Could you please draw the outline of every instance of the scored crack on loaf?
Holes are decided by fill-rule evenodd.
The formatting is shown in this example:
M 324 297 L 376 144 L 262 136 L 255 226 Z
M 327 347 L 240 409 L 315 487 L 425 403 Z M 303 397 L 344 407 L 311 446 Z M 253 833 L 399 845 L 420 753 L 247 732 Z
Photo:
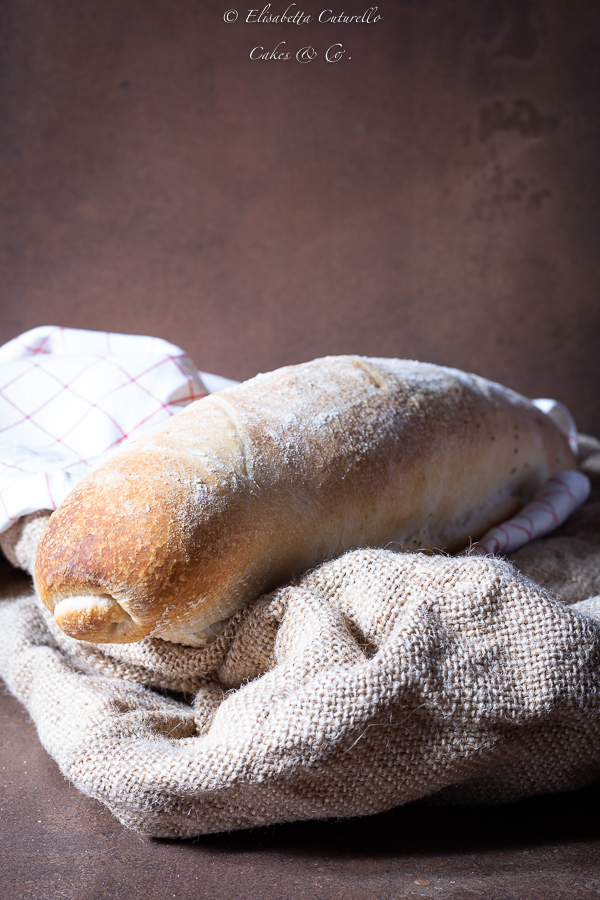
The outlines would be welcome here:
M 341 356 L 283 368 L 195 402 L 169 421 L 147 431 L 82 480 L 51 518 L 38 548 L 35 576 L 40 595 L 62 629 L 73 637 L 96 642 L 130 642 L 151 635 L 195 647 L 218 631 L 220 622 L 252 599 L 329 558 L 362 546 L 457 551 L 521 508 L 553 472 L 577 467 L 568 443 L 553 422 L 520 395 L 484 379 L 455 370 L 409 361 Z

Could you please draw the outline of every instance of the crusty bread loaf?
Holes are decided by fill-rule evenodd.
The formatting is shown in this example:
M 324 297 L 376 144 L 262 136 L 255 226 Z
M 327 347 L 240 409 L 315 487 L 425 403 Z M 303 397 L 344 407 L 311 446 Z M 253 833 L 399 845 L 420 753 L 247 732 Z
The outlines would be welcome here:
M 96 642 L 131 642 L 150 635 L 193 646 L 204 643 L 235 610 L 283 581 L 347 550 L 364 546 L 456 551 L 484 534 L 488 529 L 516 512 L 553 472 L 577 467 L 566 439 L 549 419 L 518 394 L 478 377 L 418 362 L 356 357 L 330 357 L 272 372 L 194 403 L 172 419 L 146 432 L 82 480 L 52 517 L 37 550 L 36 579 L 40 595 L 62 629 L 73 637 Z

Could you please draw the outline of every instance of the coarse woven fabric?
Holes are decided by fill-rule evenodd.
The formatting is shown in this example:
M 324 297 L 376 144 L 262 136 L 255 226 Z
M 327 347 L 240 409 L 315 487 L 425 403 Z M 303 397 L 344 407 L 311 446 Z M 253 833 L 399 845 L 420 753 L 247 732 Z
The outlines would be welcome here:
M 0 600 L 0 674 L 31 714 L 42 742 L 67 777 L 86 794 L 104 802 L 122 823 L 149 837 L 185 837 L 278 822 L 372 814 L 422 797 L 432 802 L 504 802 L 543 792 L 579 788 L 600 777 L 600 626 L 597 601 L 588 592 L 600 577 L 600 504 L 593 494 L 590 502 L 556 534 L 518 552 L 528 554 L 522 570 L 535 564 L 535 546 L 543 560 L 537 582 L 557 575 L 547 564 L 555 541 L 564 560 L 566 537 L 584 543 L 587 552 L 569 555 L 570 576 L 562 585 L 565 603 L 502 559 L 474 557 L 457 558 L 366 549 L 346 554 L 263 598 L 235 615 L 219 638 L 205 649 L 191 649 L 152 639 L 131 645 L 83 645 L 64 635 L 33 595 Z M 29 569 L 45 516 L 38 514 L 2 535 L 4 552 Z M 584 467 L 598 488 L 599 477 L 593 473 L 600 449 L 596 441 Z

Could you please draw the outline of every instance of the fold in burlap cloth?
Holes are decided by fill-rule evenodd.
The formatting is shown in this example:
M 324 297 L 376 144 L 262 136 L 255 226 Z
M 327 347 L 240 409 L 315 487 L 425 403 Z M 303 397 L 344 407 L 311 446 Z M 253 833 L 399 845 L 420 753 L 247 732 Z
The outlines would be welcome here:
M 594 618 L 600 586 L 600 502 L 593 497 L 558 533 L 519 551 L 510 562 L 477 556 L 458 558 L 368 550 L 353 551 L 261 599 L 232 618 L 226 630 L 206 650 L 188 649 L 154 639 L 131 645 L 90 645 L 66 637 L 33 595 L 0 601 L 0 674 L 34 719 L 42 742 L 67 777 L 83 792 L 104 802 L 123 823 L 148 836 L 180 837 L 291 820 L 371 814 L 425 796 L 436 802 L 508 802 L 534 793 L 578 788 L 600 777 L 600 622 Z M 21 519 L 0 541 L 11 562 L 29 569 L 46 514 Z M 600 486 L 600 441 L 583 440 L 583 470 Z

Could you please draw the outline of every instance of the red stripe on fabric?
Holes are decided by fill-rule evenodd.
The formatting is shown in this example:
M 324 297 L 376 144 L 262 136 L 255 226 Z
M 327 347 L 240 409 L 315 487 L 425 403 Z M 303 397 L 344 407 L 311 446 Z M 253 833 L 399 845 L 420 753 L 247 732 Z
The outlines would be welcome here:
M 57 507 L 57 505 L 53 497 L 52 492 L 50 486 L 48 473 L 46 471 L 45 476 L 45 478 L 48 491 L 48 495 L 49 495 L 52 506 L 55 510 Z
M 44 345 L 51 339 L 51 334 L 49 334 L 44 337 L 40 343 L 39 347 L 33 348 L 23 343 L 24 348 L 26 349 L 28 353 L 32 355 L 36 355 L 42 353 L 47 354 L 51 354 L 52 351 L 44 349 Z

